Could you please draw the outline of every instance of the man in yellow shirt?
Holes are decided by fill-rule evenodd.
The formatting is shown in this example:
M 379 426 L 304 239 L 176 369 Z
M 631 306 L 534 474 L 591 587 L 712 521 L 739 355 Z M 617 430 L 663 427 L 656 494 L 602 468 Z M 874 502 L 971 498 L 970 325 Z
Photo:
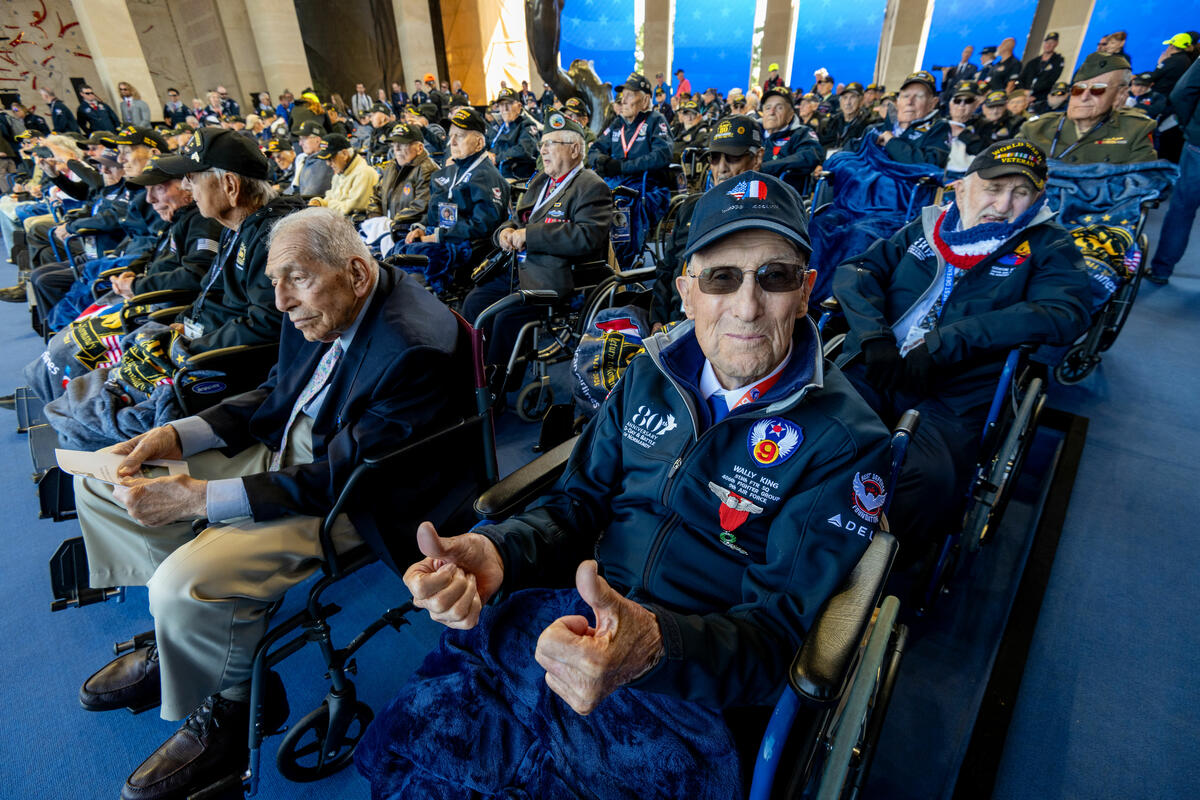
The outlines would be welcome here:
M 310 199 L 309 205 L 329 207 L 345 215 L 367 210 L 380 176 L 354 149 L 348 138 L 341 134 L 330 134 L 324 137 L 315 158 L 328 161 L 334 173 L 330 189 L 324 196 Z

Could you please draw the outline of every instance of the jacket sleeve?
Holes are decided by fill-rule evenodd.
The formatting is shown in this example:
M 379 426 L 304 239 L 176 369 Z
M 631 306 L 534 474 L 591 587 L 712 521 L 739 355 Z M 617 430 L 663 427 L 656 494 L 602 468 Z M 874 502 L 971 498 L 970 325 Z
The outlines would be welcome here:
M 139 100 L 134 103 L 132 108 L 134 119 L 134 124 L 139 127 L 150 127 L 151 117 L 149 106 L 143 101 Z
M 250 248 L 251 255 L 244 269 L 249 277 L 246 288 L 248 303 L 241 314 L 227 318 L 215 329 L 191 341 L 189 350 L 195 354 L 227 346 L 260 344 L 279 341 L 282 315 L 275 306 L 274 290 L 266 273 L 267 248 L 262 245 Z M 225 269 L 234 269 L 233 264 L 228 264 Z
M 1194 63 L 1175 86 L 1170 94 L 1170 104 L 1174 111 L 1181 126 L 1186 128 L 1194 115 L 1198 99 L 1200 99 L 1200 70 Z
M 453 355 L 426 345 L 405 350 L 381 379 L 366 408 L 353 420 L 348 422 L 329 439 L 325 458 L 306 464 L 292 465 L 277 471 L 243 477 L 254 521 L 264 521 L 287 515 L 323 516 L 332 508 L 337 488 L 344 485 L 351 471 L 369 455 L 385 453 L 402 445 L 435 418 L 444 403 L 446 386 L 453 382 Z
M 1143 120 L 1144 129 L 1132 137 L 1131 148 L 1127 163 L 1147 162 L 1157 160 L 1158 156 L 1153 143 L 1153 133 L 1157 124 L 1152 120 Z
M 393 218 L 393 228 L 397 225 L 407 226 L 422 219 L 430 205 L 431 187 L 431 177 L 435 169 L 430 164 L 430 168 L 418 167 L 419 173 L 412 178 L 413 194 L 407 205 L 397 211 Z
M 568 258 L 593 253 L 600 249 L 608 237 L 611 220 L 612 201 L 610 192 L 600 181 L 588 191 L 586 197 L 581 196 L 568 215 L 566 221 L 559 223 L 529 222 L 526 226 L 526 247 L 530 251 Z M 546 208 L 536 216 L 545 218 Z
M 174 253 L 171 257 L 157 260 L 148 265 L 145 275 L 139 276 L 134 283 L 134 293 L 140 293 L 165 289 L 180 290 L 195 290 L 198 294 L 204 278 L 219 252 L 220 224 L 195 213 L 185 234 L 181 253 Z
M 89 187 L 81 181 L 73 181 L 64 174 L 60 173 L 52 179 L 53 183 L 65 193 L 73 199 L 82 201 L 86 199 L 89 192 Z
M 917 220 L 887 239 L 878 239 L 861 255 L 837 267 L 833 280 L 833 294 L 839 303 L 851 330 L 862 343 L 876 339 L 892 337 L 891 325 L 886 318 L 886 296 L 894 270 L 907 250 L 909 234 L 913 225 L 921 225 Z
M 468 182 L 466 189 L 471 196 L 470 215 L 464 219 L 461 209 L 458 222 L 452 229 L 443 229 L 442 237 L 471 240 L 489 237 L 504 218 L 508 205 L 508 183 L 501 178 L 495 183 L 478 183 L 473 179 Z M 501 193 L 499 198 L 495 197 L 494 190 L 498 187 Z
M 1038 248 L 1038 258 L 1025 291 L 1025 300 L 1007 307 L 969 316 L 951 323 L 938 325 L 924 338 L 934 362 L 941 365 L 953 364 L 980 355 L 1008 350 L 1025 343 L 1058 345 L 1070 343 L 1086 330 L 1090 321 L 1090 290 L 1081 255 L 1065 231 L 1057 240 L 1047 241 Z
M 913 141 L 894 137 L 885 144 L 885 150 L 894 161 L 912 164 L 930 164 L 944 168 L 949 156 L 949 133 L 948 124 L 943 121 L 936 124 L 917 141 Z
M 655 114 L 647 119 L 647 142 L 649 146 L 649 152 L 645 155 L 624 159 L 621 163 L 621 173 L 625 175 L 642 173 L 654 170 L 666 168 L 672 161 L 673 151 L 673 143 L 668 131 L 666 123 L 659 115 Z
M 836 514 L 853 518 L 850 503 L 856 474 L 888 475 L 888 439 L 881 425 L 876 435 L 852 438 L 837 424 L 811 443 L 828 456 L 811 464 L 801 485 L 790 495 L 771 525 L 766 546 L 767 562 L 750 566 L 742 577 L 742 602 L 726 611 L 703 614 L 683 614 L 652 603 L 645 604 L 657 617 L 664 646 L 664 657 L 652 670 L 632 683 L 633 688 L 670 695 L 717 708 L 767 705 L 773 702 L 788 666 L 825 600 L 836 591 L 866 550 L 870 538 L 833 527 L 828 520 Z
M 803 125 L 792 134 L 780 157 L 762 163 L 762 171 L 777 176 L 786 171 L 794 170 L 806 175 L 824 160 L 825 151 L 820 142 L 817 133 L 811 127 Z

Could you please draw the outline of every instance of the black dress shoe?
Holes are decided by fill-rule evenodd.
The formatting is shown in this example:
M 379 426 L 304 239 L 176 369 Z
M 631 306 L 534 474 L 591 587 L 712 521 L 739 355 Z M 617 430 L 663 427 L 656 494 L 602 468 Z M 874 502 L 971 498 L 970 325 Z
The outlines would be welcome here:
M 181 727 L 129 776 L 121 792 L 121 800 L 165 800 L 185 797 L 229 775 L 244 772 L 248 759 L 249 704 L 229 701 L 217 694 L 208 698 L 186 719 Z M 287 720 L 288 708 L 282 684 L 277 673 L 269 672 L 267 686 L 264 719 L 267 731 L 277 729 Z
M 0 301 L 16 303 L 26 302 L 28 297 L 24 283 L 19 285 L 0 288 Z
M 6 395 L 4 396 L 0 396 L 0 408 L 15 410 L 15 395 Z
M 128 707 L 136 713 L 160 705 L 161 699 L 159 662 L 156 646 L 152 644 L 118 657 L 88 678 L 80 689 L 79 700 L 84 709 L 91 711 L 104 711 Z

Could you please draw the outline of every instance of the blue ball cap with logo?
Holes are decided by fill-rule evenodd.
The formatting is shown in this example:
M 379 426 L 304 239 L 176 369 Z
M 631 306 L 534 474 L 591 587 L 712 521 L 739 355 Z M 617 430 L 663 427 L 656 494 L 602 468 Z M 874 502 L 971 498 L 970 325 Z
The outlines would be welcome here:
M 696 204 L 684 256 L 686 258 L 729 234 L 746 230 L 764 230 L 776 233 L 791 241 L 805 254 L 810 254 L 812 249 L 807 227 L 808 222 L 801 198 L 795 190 L 777 178 L 760 172 L 748 171 L 728 179 L 706 192 Z

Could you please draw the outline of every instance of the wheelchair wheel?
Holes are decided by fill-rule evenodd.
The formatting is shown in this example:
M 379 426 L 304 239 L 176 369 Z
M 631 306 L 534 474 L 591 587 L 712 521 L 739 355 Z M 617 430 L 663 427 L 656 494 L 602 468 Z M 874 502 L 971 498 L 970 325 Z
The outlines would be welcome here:
M 325 741 L 329 727 L 329 707 L 326 701 L 308 714 L 286 732 L 279 746 L 277 757 L 278 770 L 286 778 L 294 782 L 312 782 L 337 772 L 349 765 L 357 744 L 373 718 L 373 712 L 365 703 L 356 702 L 353 707 L 353 716 L 341 741 L 329 743 Z
M 516 410 L 519 418 L 526 422 L 539 422 L 553 403 L 553 391 L 551 387 L 541 381 L 535 381 L 523 387 L 518 395 L 516 403 Z
M 1054 369 L 1055 378 L 1064 385 L 1075 385 L 1085 379 L 1095 368 L 1099 364 L 1101 359 L 1089 346 L 1091 336 L 1085 341 L 1072 347 Z

